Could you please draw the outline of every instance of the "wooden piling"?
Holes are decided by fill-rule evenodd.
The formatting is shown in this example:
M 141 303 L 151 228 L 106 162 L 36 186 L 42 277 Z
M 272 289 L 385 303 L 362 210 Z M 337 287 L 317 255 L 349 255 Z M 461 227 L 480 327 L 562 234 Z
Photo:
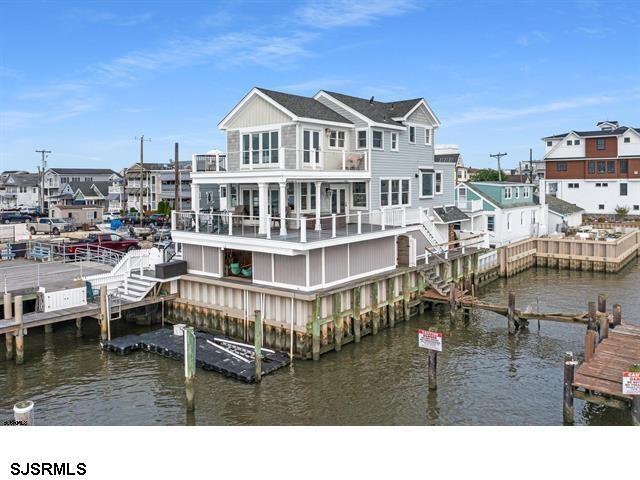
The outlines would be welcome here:
M 450 315 L 451 320 L 454 320 L 456 315 L 456 300 L 455 296 L 456 294 L 455 290 L 455 286 L 452 282 L 450 285 L 449 295 L 449 299 Z
M 100 319 L 101 339 L 104 343 L 108 338 L 108 324 L 107 299 L 107 286 L 103 284 L 100 288 Z
M 513 335 L 516 331 L 515 310 L 516 305 L 516 301 L 515 292 L 509 290 L 508 295 L 508 309 L 507 313 L 508 327 L 508 333 Z
M 53 332 L 53 325 L 50 323 L 44 325 L 44 332 L 45 334 L 49 334 Z
M 371 314 L 372 334 L 375 335 L 378 333 L 380 324 L 380 315 L 378 305 L 378 282 L 373 282 L 370 287 L 370 296 Z
M 597 337 L 596 330 L 588 329 L 585 334 L 584 347 L 584 360 L 586 364 L 591 361 L 595 353 L 596 343 Z
M 314 361 L 318 361 L 320 357 L 320 329 L 321 301 L 320 297 L 316 297 L 312 307 L 312 357 Z
M 22 295 L 16 295 L 14 305 L 15 318 L 17 325 L 18 330 L 17 330 L 15 338 L 15 363 L 19 365 L 24 363 L 24 338 L 23 315 L 23 299 Z
M 6 349 L 6 360 L 12 360 L 14 355 L 14 334 L 11 332 L 7 332 L 5 335 Z M 3 298 L 4 304 L 3 303 L 4 311 L 4 319 L 7 320 L 11 319 L 13 317 L 12 312 L 12 293 L 5 293 Z
M 587 328 L 590 330 L 596 330 L 597 326 L 596 319 L 596 303 L 594 302 L 588 302 L 588 324 Z
M 620 325 L 622 321 L 621 309 L 621 305 L 619 304 L 614 304 L 613 307 L 613 325 L 614 327 Z
M 82 337 L 82 317 L 78 317 L 75 321 L 76 327 L 76 337 Z
M 425 281 L 424 276 L 422 272 L 417 272 L 418 287 L 417 296 L 419 301 L 418 308 L 418 314 L 423 316 L 424 310 L 424 301 L 422 300 L 422 296 L 425 290 Z
M 333 294 L 333 309 L 334 335 L 334 347 L 337 352 L 341 350 L 343 335 L 343 318 L 341 314 L 342 307 L 341 306 L 341 293 L 338 292 Z
M 410 307 L 409 302 L 410 304 L 409 280 L 409 273 L 404 273 L 402 278 L 403 298 L 403 316 L 405 322 L 409 321 L 410 317 Z
M 633 426 L 640 426 L 640 395 L 631 395 L 631 412 L 632 422 Z M 634 364 L 629 367 L 629 372 L 640 372 L 640 364 Z
M 597 306 L 598 312 L 602 313 L 606 313 L 606 303 L 607 298 L 606 295 L 601 293 L 602 294 L 598 294 Z
M 352 290 L 352 299 L 353 321 L 354 339 L 355 343 L 359 343 L 361 338 L 361 320 L 360 316 L 361 306 L 361 287 L 357 287 Z
M 256 310 L 254 313 L 255 317 L 254 328 L 254 339 L 255 361 L 255 376 L 256 382 L 260 382 L 262 374 L 262 356 L 261 352 L 262 344 L 262 319 L 260 310 Z
M 609 320 L 608 316 L 601 316 L 600 319 L 600 332 L 599 341 L 601 341 L 609 337 Z
M 428 386 L 429 390 L 437 390 L 437 359 L 438 351 L 429 349 L 428 352 Z M 433 331 L 437 331 L 433 326 L 428 330 Z
M 563 398 L 563 419 L 565 424 L 574 424 L 574 395 L 573 384 L 575 369 L 577 363 L 575 360 L 572 352 L 568 352 L 565 354 L 564 369 Z
M 186 408 L 188 412 L 193 412 L 195 409 L 195 401 L 194 382 L 196 362 L 196 339 L 193 327 L 187 327 L 183 330 L 184 342 L 184 354 L 185 376 L 185 384 Z
M 395 277 L 391 277 L 387 279 L 386 293 L 387 293 L 387 313 L 389 325 L 392 329 L 395 325 Z

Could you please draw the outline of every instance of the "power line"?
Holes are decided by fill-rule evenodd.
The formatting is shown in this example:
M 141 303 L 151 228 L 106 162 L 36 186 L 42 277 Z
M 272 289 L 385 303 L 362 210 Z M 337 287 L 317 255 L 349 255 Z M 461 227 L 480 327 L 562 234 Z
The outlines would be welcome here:
M 502 157 L 509 155 L 506 152 L 504 153 L 490 154 L 489 156 L 497 159 L 498 167 L 498 171 L 499 181 L 502 181 L 502 174 L 500 162 Z

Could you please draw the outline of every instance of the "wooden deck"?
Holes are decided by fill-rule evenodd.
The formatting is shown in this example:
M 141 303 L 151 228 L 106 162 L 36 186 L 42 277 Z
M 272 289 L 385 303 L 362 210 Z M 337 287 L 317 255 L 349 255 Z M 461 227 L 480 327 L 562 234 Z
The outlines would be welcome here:
M 588 401 L 584 394 L 585 393 L 602 395 L 625 401 L 631 401 L 631 396 L 622 394 L 622 380 L 623 372 L 628 371 L 631 364 L 640 364 L 640 325 L 623 324 L 610 331 L 608 338 L 603 339 L 596 347 L 593 358 L 579 365 L 575 372 L 573 386 L 581 392 L 576 397 L 581 397 Z

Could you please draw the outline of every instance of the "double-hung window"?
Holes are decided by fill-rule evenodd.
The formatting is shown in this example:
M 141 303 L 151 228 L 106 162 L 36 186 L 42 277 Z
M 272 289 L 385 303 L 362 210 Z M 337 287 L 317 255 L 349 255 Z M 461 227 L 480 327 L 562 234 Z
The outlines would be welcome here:
M 519 187 L 514 187 L 515 194 L 515 198 L 519 198 Z
M 379 150 L 383 150 L 383 132 L 379 130 L 373 130 L 372 133 L 372 148 L 375 149 Z
M 435 172 L 434 182 L 434 186 L 435 194 L 442 194 L 442 182 L 443 176 L 442 172 Z
M 589 161 L 588 164 L 588 173 L 591 174 L 595 174 L 596 172 L 596 162 L 594 161 Z
M 263 164 L 278 163 L 279 159 L 279 131 L 270 131 L 268 132 L 256 132 L 243 134 L 242 139 L 242 165 L 257 164 Z
M 627 174 L 628 172 L 628 160 L 626 159 L 621 159 L 620 162 L 619 166 L 619 170 L 621 174 Z
M 487 231 L 491 231 L 491 232 L 495 231 L 495 217 L 493 216 L 487 216 Z
M 330 130 L 329 135 L 329 148 L 339 148 L 341 149 L 345 147 L 345 131 L 339 130 Z
M 606 169 L 606 162 L 604 161 L 597 161 L 597 172 L 600 173 L 605 173 Z
M 356 182 L 352 184 L 352 207 L 361 207 L 365 208 L 367 205 L 367 201 L 366 182 Z
M 409 179 L 382 179 L 380 182 L 381 191 L 380 192 L 380 203 L 382 207 L 393 206 L 409 205 L 410 191 Z
M 391 132 L 390 135 L 391 147 L 389 148 L 393 151 L 398 151 L 398 133 L 396 132 Z
M 615 162 L 614 160 L 611 160 L 607 161 L 607 173 L 615 173 Z
M 357 133 L 357 148 L 360 149 L 366 149 L 367 147 L 367 131 L 365 130 L 358 130 Z
M 425 145 L 431 145 L 432 141 L 432 131 L 429 127 L 425 128 Z
M 556 171 L 561 172 L 566 172 L 567 170 L 567 162 L 556 162 Z
M 512 191 L 511 187 L 506 187 L 504 190 L 504 198 L 507 199 L 511 199 L 512 197 Z
M 606 139 L 604 138 L 600 138 L 596 139 L 596 149 L 599 150 L 605 150 L 605 143 Z
M 628 184 L 626 183 L 620 183 L 620 196 L 627 196 L 628 192 Z
M 525 198 L 529 198 L 530 194 L 530 188 L 528 187 L 524 187 L 523 192 L 523 197 Z
M 409 143 L 415 143 L 416 141 L 416 127 L 414 126 L 409 126 Z

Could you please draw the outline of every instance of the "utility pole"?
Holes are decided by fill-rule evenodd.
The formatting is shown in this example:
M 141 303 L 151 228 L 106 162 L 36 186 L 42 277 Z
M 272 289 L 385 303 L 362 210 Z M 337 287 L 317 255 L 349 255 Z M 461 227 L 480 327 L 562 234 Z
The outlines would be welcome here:
M 180 196 L 181 187 L 180 180 L 179 155 L 179 146 L 177 141 L 175 144 L 174 161 L 175 183 L 175 188 L 174 201 L 173 210 L 178 211 L 179 200 Z
M 490 154 L 489 156 L 493 158 L 497 158 L 498 169 L 499 181 L 502 181 L 502 177 L 501 166 L 500 162 L 502 157 L 507 155 L 506 151 L 505 153 Z
M 40 188 L 39 203 L 40 209 L 40 215 L 44 214 L 44 173 L 46 169 L 46 159 L 48 155 L 53 152 L 43 149 L 41 150 L 37 150 L 34 152 L 42 154 L 41 167 L 39 172 Z
M 534 184 L 534 174 L 533 167 L 532 152 L 532 148 L 530 148 L 529 155 L 530 173 L 530 180 L 531 184 Z
M 143 196 L 144 188 L 144 167 L 143 169 L 144 161 L 144 142 L 146 141 L 150 143 L 151 139 L 145 139 L 143 134 L 139 139 L 140 141 L 140 160 L 139 164 L 140 174 L 139 205 L 140 227 L 144 226 L 143 225 L 144 209 L 144 194 Z M 138 137 L 135 138 L 138 139 Z

